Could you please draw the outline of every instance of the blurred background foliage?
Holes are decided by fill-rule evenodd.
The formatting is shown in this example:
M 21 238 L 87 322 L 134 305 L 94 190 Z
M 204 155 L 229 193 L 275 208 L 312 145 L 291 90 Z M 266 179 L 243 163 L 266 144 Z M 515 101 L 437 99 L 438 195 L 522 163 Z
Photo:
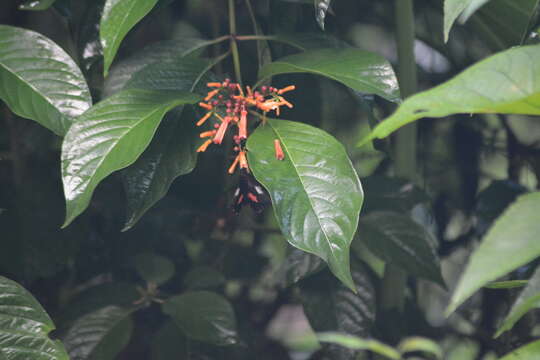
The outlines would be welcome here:
M 185 336 L 152 305 L 132 316 L 136 326 L 117 359 L 175 359 L 183 351 L 195 359 L 235 358 L 286 359 L 326 358 L 313 336 L 312 327 L 320 331 L 330 326 L 315 314 L 334 305 L 323 304 L 341 289 L 325 269 L 294 286 L 294 252 L 287 244 L 277 228 L 270 209 L 259 216 L 246 207 L 238 217 L 229 210 L 235 183 L 223 175 L 223 157 L 219 152 L 208 151 L 191 174 L 176 179 L 165 197 L 149 210 L 133 228 L 121 233 L 127 211 L 121 172 L 101 183 L 88 210 L 66 229 L 60 230 L 65 210 L 60 175 L 60 139 L 36 123 L 16 116 L 0 103 L 0 273 L 22 284 L 39 300 L 54 319 L 60 335 L 78 318 L 106 305 L 127 305 L 140 298 L 135 286 L 146 287 L 141 256 L 160 255 L 173 264 L 172 273 L 160 287 L 162 294 L 177 294 L 189 289 L 211 289 L 224 293 L 234 306 L 240 341 L 233 347 L 210 346 L 195 340 L 178 341 Z M 361 217 L 380 210 L 408 212 L 434 236 L 448 290 L 453 288 L 468 256 L 492 222 L 518 194 L 540 187 L 540 122 L 523 115 L 458 115 L 435 121 L 419 121 L 418 186 L 392 178 L 389 139 L 359 149 L 356 144 L 372 125 L 393 112 L 395 104 L 353 92 L 338 83 L 309 75 L 297 74 L 274 79 L 277 87 L 295 83 L 297 90 L 289 95 L 295 111 L 286 110 L 280 117 L 319 126 L 344 143 L 364 185 L 366 200 Z M 512 331 L 495 340 L 490 338 L 515 295 L 512 290 L 484 289 L 447 320 L 442 314 L 450 296 L 443 287 L 421 279 L 410 279 L 405 316 L 374 320 L 377 304 L 375 292 L 381 261 L 360 250 L 362 273 L 362 321 L 354 331 L 358 335 L 371 335 L 391 343 L 405 335 L 425 335 L 439 342 L 451 360 L 493 359 L 540 334 L 537 313 L 531 313 Z M 415 0 L 416 35 L 415 52 L 421 90 L 431 88 L 491 54 L 520 43 L 523 29 L 527 29 L 532 0 L 493 0 L 463 25 L 457 23 L 447 44 L 442 43 L 442 1 Z M 309 33 L 318 35 L 303 42 L 304 47 L 322 47 L 323 41 L 341 42 L 382 55 L 393 63 L 397 61 L 392 1 L 343 0 L 333 2 L 323 34 L 315 21 L 312 1 L 254 0 L 252 5 L 262 33 L 275 35 Z M 103 74 L 97 24 L 103 0 L 59 0 L 45 12 L 19 11 L 20 0 L 5 0 L 0 3 L 0 23 L 36 30 L 60 44 L 78 63 L 89 80 L 95 102 L 105 93 Z M 212 39 L 228 32 L 227 2 L 222 0 L 163 0 L 126 36 L 111 71 L 156 41 L 195 38 Z M 239 42 L 245 83 L 255 83 L 258 66 L 257 48 L 273 59 L 296 52 L 285 43 Z M 254 34 L 248 7 L 240 0 L 237 7 L 238 34 Z M 228 59 L 214 69 L 219 76 L 231 76 L 232 66 Z M 221 43 L 207 48 L 205 56 L 216 56 L 226 50 Z M 527 266 L 512 274 L 512 279 L 526 278 L 534 267 Z

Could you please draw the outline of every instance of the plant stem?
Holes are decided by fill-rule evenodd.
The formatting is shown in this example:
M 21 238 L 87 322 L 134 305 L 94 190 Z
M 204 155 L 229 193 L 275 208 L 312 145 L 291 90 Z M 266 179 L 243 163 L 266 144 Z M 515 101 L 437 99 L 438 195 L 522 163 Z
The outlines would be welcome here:
M 417 92 L 417 79 L 416 64 L 414 54 L 414 44 L 415 34 L 414 23 L 413 0 L 395 0 L 396 33 L 398 54 L 398 78 L 402 97 L 405 98 Z M 404 127 L 396 134 L 394 151 L 395 171 L 395 176 L 414 180 L 416 172 L 416 145 L 417 131 L 415 122 Z M 406 275 L 402 271 L 391 264 L 387 264 L 383 280 L 381 305 L 384 310 L 396 310 L 403 311 L 405 297 Z
M 229 0 L 228 5 L 229 3 L 229 20 L 230 40 L 230 44 L 233 57 L 234 68 L 235 72 L 236 80 L 242 87 L 241 69 L 239 53 L 237 44 L 236 35 L 236 20 L 235 7 L 234 0 Z

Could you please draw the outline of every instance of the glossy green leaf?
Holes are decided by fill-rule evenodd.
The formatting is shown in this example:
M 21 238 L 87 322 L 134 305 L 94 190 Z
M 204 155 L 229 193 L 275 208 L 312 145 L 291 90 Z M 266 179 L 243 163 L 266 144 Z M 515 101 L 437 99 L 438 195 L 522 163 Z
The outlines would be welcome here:
M 201 144 L 197 133 L 201 131 L 196 126 L 196 116 L 193 111 L 187 111 L 183 108 L 177 108 L 166 116 L 150 145 L 137 161 L 123 172 L 124 185 L 128 201 L 127 208 L 127 219 L 124 231 L 129 229 L 139 220 L 141 216 L 166 194 L 173 181 L 179 176 L 190 173 L 195 167 L 197 159 L 196 149 Z M 207 60 L 192 58 L 181 58 L 171 62 L 151 64 L 132 76 L 124 88 L 137 88 L 154 90 L 194 91 L 202 94 L 206 91 L 206 82 L 214 79 L 207 73 L 213 62 Z
M 395 113 L 376 126 L 368 137 L 363 140 L 364 143 L 375 138 L 384 138 L 399 128 L 409 123 L 424 117 L 433 117 L 437 118 L 459 113 L 496 113 L 540 115 L 540 63 L 535 60 L 540 57 L 540 45 L 513 48 L 494 55 L 472 66 L 452 79 L 432 89 L 417 94 L 405 100 L 399 107 Z
M 315 11 L 316 13 L 316 18 L 317 22 L 322 30 L 324 30 L 325 26 L 325 18 L 330 6 L 331 0 L 314 0 Z
M 68 356 L 62 344 L 58 341 L 52 341 L 47 335 L 55 328 L 52 321 L 42 307 L 28 291 L 15 282 L 4 277 L 0 276 L 0 357 L 9 360 L 25 360 L 30 358 L 34 360 L 69 360 Z
M 522 287 L 526 286 L 528 284 L 528 280 L 508 280 L 510 281 L 505 281 L 491 282 L 487 284 L 483 287 L 493 289 L 510 289 Z
M 160 285 L 168 281 L 174 276 L 175 270 L 175 266 L 173 262 L 162 256 L 151 253 L 144 253 L 136 255 L 133 260 L 136 271 L 146 282 Z
M 537 238 L 540 231 L 540 223 L 537 216 L 540 205 L 540 191 L 521 196 L 501 215 L 487 233 L 479 247 L 474 251 L 453 295 L 446 314 L 451 313 L 476 291 L 486 284 L 498 278 L 540 256 L 540 243 Z
M 521 347 L 515 350 L 501 358 L 498 360 L 535 360 L 538 358 L 538 354 L 540 354 L 540 340 L 537 340 Z
M 225 284 L 226 280 L 222 272 L 219 271 L 210 267 L 202 266 L 198 267 L 194 267 L 184 276 L 183 283 L 186 288 L 191 290 L 200 289 L 209 289 L 221 286 Z
M 277 75 L 291 73 L 309 73 L 327 77 L 343 84 L 359 92 L 379 95 L 388 100 L 396 102 L 400 100 L 399 88 L 396 76 L 389 62 L 377 54 L 361 50 L 350 48 L 348 49 L 326 49 L 312 50 L 282 58 L 268 64 L 259 70 L 259 79 L 265 79 Z
M 164 63 L 177 60 L 192 54 L 197 54 L 196 50 L 204 47 L 207 41 L 196 38 L 187 38 L 180 40 L 167 40 L 154 43 L 146 47 L 127 58 L 117 62 L 111 68 L 109 74 L 104 83 L 104 95 L 107 97 L 123 89 L 127 82 L 137 73 L 147 66 L 157 63 Z
M 210 343 L 217 345 L 231 345 L 237 343 L 236 323 L 234 311 L 230 303 L 222 296 L 212 292 L 204 291 L 197 291 L 195 292 L 188 292 L 181 295 L 170 298 L 162 305 L 162 309 L 165 314 L 169 315 L 180 328 L 186 336 L 199 341 Z
M 103 49 L 104 61 L 104 75 L 107 76 L 109 68 L 123 39 L 130 30 L 154 7 L 158 0 L 106 0 L 100 23 L 100 38 Z
M 78 117 L 92 105 L 90 93 L 86 82 L 79 68 L 66 52 L 49 39 L 38 33 L 28 30 L 4 25 L 0 25 L 0 99 L 4 101 L 13 112 L 22 117 L 34 120 L 59 135 L 65 135 L 74 118 Z
M 410 352 L 422 352 L 434 355 L 436 359 L 443 359 L 443 354 L 442 350 L 438 344 L 432 340 L 427 338 L 419 337 L 409 337 L 402 340 L 397 347 L 400 353 L 404 354 Z
M 247 143 L 249 163 L 255 177 L 270 193 L 275 215 L 282 231 L 289 243 L 301 250 L 317 255 L 327 262 L 332 272 L 347 286 L 354 289 L 349 269 L 349 248 L 358 223 L 358 218 L 363 199 L 363 193 L 360 181 L 343 147 L 335 138 L 321 130 L 305 124 L 283 120 L 270 119 L 250 136 Z M 282 161 L 276 159 L 274 149 L 274 139 L 279 140 L 285 155 Z
M 71 360 L 114 360 L 118 354 L 128 343 L 133 329 L 133 323 L 129 316 L 132 311 L 115 306 L 108 306 L 79 318 L 70 328 L 64 337 L 63 341 L 69 354 Z
M 80 117 L 66 135 L 62 148 L 62 174 L 67 207 L 65 227 L 87 207 L 94 190 L 101 180 L 113 172 L 132 164 L 148 145 L 165 113 L 177 106 L 197 102 L 200 98 L 192 93 L 182 92 L 150 91 L 135 89 L 131 89 L 116 94 L 97 104 Z
M 435 247 L 435 239 L 427 232 L 425 228 L 406 215 L 388 211 L 373 212 L 361 217 L 357 234 L 358 240 L 366 245 L 371 252 L 385 262 L 390 263 L 402 269 L 409 274 L 431 280 L 444 287 L 444 281 L 441 274 L 440 264 Z
M 525 288 L 520 294 L 512 306 L 512 307 L 497 332 L 495 336 L 496 337 L 500 336 L 503 332 L 510 330 L 520 318 L 530 310 L 540 308 L 540 267 L 538 267 Z
M 376 310 L 375 289 L 364 266 L 357 260 L 353 258 L 352 267 L 352 276 L 358 292 L 354 293 L 342 284 L 336 281 L 327 270 L 316 274 L 299 282 L 300 296 L 304 311 L 313 329 L 318 332 L 325 331 L 337 331 L 356 336 L 369 336 L 374 323 Z
M 323 333 L 318 333 L 317 336 L 318 340 L 322 342 L 326 342 L 340 345 L 353 350 L 367 350 L 383 356 L 389 359 L 400 360 L 401 358 L 400 354 L 395 349 L 376 340 L 370 339 L 365 339 L 355 336 L 334 332 L 327 332 Z
M 32 10 L 36 11 L 45 10 L 52 6 L 56 1 L 57 0 L 28 0 L 19 6 L 20 11 L 21 10 Z

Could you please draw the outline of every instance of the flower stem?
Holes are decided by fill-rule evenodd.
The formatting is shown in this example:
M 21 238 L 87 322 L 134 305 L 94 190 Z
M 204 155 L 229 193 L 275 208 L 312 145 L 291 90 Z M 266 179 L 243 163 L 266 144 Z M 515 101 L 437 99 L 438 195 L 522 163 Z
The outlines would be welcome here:
M 237 44 L 236 33 L 236 17 L 234 0 L 229 0 L 228 5 L 229 3 L 229 22 L 230 40 L 230 44 L 233 58 L 234 68 L 236 80 L 242 87 L 242 84 L 240 58 Z

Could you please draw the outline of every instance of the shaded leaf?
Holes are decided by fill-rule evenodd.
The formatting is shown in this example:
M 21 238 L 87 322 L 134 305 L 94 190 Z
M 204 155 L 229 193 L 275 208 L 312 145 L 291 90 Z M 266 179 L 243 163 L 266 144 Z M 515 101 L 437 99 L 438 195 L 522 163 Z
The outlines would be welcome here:
M 312 254 L 294 248 L 286 258 L 279 271 L 279 276 L 281 279 L 282 286 L 287 287 L 296 283 L 304 278 L 316 273 L 324 268 L 324 263 L 321 258 Z
M 92 105 L 90 93 L 86 82 L 79 68 L 66 52 L 49 39 L 38 33 L 28 30 L 10 26 L 0 25 L 0 97 L 14 113 L 22 117 L 34 120 L 59 135 L 65 135 L 74 118 L 78 117 Z
M 444 41 L 447 42 L 448 41 L 449 33 L 454 23 L 458 17 L 463 16 L 460 20 L 463 24 L 475 11 L 483 5 L 490 0 L 444 0 Z
M 305 124 L 283 120 L 270 119 L 250 136 L 247 143 L 249 163 L 255 177 L 270 193 L 276 218 L 284 235 L 289 243 L 301 250 L 317 255 L 327 262 L 332 272 L 346 285 L 354 289 L 349 269 L 349 247 L 356 229 L 359 214 L 363 199 L 363 191 L 357 175 L 342 145 L 330 135 L 321 130 Z M 277 160 L 274 151 L 274 139 L 279 139 L 285 155 L 283 160 Z
M 385 262 L 395 265 L 411 275 L 434 281 L 444 287 L 444 281 L 441 274 L 440 263 L 436 252 L 435 241 L 425 228 L 406 215 L 389 211 L 383 212 L 371 212 L 360 219 L 357 237 L 375 255 Z
M 284 43 L 303 51 L 308 50 L 330 48 L 346 48 L 351 46 L 336 37 L 323 33 L 299 33 L 283 33 L 274 35 L 269 37 L 270 40 Z
M 130 30 L 154 7 L 158 0 L 107 0 L 105 4 L 100 23 L 100 38 L 103 49 L 104 61 L 104 75 L 107 76 L 109 68 L 123 39 Z
M 63 340 L 71 360 L 114 360 L 116 356 L 128 343 L 133 329 L 133 323 L 129 316 L 132 311 L 115 306 L 108 306 L 84 316 L 75 321 L 68 331 Z
M 87 207 L 95 187 L 108 175 L 133 163 L 148 145 L 165 113 L 177 106 L 196 102 L 200 98 L 192 93 L 182 92 L 148 91 L 147 90 L 131 89 L 116 94 L 97 104 L 79 118 L 76 124 L 71 127 L 64 140 L 62 148 L 62 174 L 67 208 L 65 227 Z
M 393 178 L 377 175 L 361 179 L 365 190 L 364 209 L 366 212 L 373 211 L 384 211 L 407 212 L 411 211 L 415 206 L 421 203 L 426 203 L 430 201 L 429 196 L 421 189 L 413 183 L 407 180 L 393 177 Z
M 365 339 L 355 336 L 334 332 L 328 332 L 324 333 L 318 333 L 317 336 L 318 340 L 322 342 L 327 342 L 343 346 L 353 350 L 367 350 L 378 354 L 390 359 L 398 360 L 402 359 L 400 355 L 395 349 L 376 340 L 370 339 Z
M 403 354 L 410 352 L 421 352 L 428 353 L 434 355 L 438 359 L 443 359 L 443 354 L 442 350 L 438 344 L 432 340 L 427 338 L 419 337 L 409 337 L 402 340 L 397 347 L 399 351 Z
M 424 117 L 433 117 L 437 118 L 459 113 L 490 113 L 521 114 L 540 115 L 540 63 L 535 60 L 540 56 L 540 45 L 513 48 L 494 55 L 472 66 L 452 79 L 432 89 L 417 94 L 406 99 L 399 107 L 395 113 L 378 124 L 363 142 L 377 138 L 384 138 L 402 126 Z
M 540 340 L 537 340 L 521 347 L 504 356 L 499 360 L 533 360 L 537 358 L 540 351 Z
M 57 0 L 28 0 L 23 3 L 23 4 L 19 5 L 19 9 L 22 10 L 32 10 L 36 11 L 45 10 L 52 6 L 56 1 Z
M 510 281 L 505 281 L 491 282 L 487 284 L 483 287 L 493 289 L 509 289 L 527 286 L 528 280 L 508 280 Z
M 486 284 L 498 278 L 540 256 L 540 243 L 537 238 L 540 231 L 540 223 L 538 219 L 537 212 L 540 207 L 540 191 L 521 196 L 499 217 L 483 239 L 479 247 L 474 251 L 453 295 L 447 311 L 448 314 L 452 312 L 476 291 Z
M 202 266 L 200 267 L 194 267 L 184 276 L 183 283 L 186 288 L 191 290 L 200 289 L 208 289 L 218 287 L 225 284 L 226 279 L 222 273 L 210 267 Z
M 331 0 L 314 0 L 314 4 L 316 13 L 316 18 L 317 22 L 322 30 L 324 31 L 326 14 L 330 6 Z
M 400 100 L 399 88 L 396 76 L 389 62 L 377 54 L 357 49 L 351 48 L 347 49 L 326 49 L 312 50 L 278 59 L 260 69 L 258 76 L 260 80 L 281 74 L 294 73 L 309 73 L 324 76 L 339 82 L 359 92 L 379 95 L 387 100 L 396 102 Z
M 150 253 L 145 253 L 135 256 L 134 261 L 135 268 L 137 272 L 146 282 L 153 283 L 160 285 L 168 281 L 174 276 L 175 270 L 175 266 L 173 262 L 162 256 Z
M 511 329 L 519 319 L 529 311 L 533 309 L 540 308 L 540 267 L 538 267 L 525 288 L 520 294 L 512 306 L 512 307 L 497 332 L 495 337 L 499 337 L 502 333 Z
M 0 276 L 0 357 L 9 360 L 24 360 L 30 358 L 34 360 L 69 360 L 68 356 L 61 342 L 52 340 L 47 336 L 54 328 L 54 324 L 42 307 L 28 291 L 15 282 L 4 277 Z
M 170 298 L 161 306 L 164 313 L 172 317 L 177 326 L 179 326 L 185 335 L 193 339 L 217 345 L 231 345 L 237 343 L 236 324 L 234 312 L 230 303 L 222 296 L 212 292 L 204 291 L 198 291 L 194 292 L 188 292 L 181 295 Z
M 171 320 L 169 320 L 156 332 L 152 339 L 151 354 L 151 360 L 165 360 L 189 358 L 190 353 L 189 352 L 188 341 L 178 326 Z

